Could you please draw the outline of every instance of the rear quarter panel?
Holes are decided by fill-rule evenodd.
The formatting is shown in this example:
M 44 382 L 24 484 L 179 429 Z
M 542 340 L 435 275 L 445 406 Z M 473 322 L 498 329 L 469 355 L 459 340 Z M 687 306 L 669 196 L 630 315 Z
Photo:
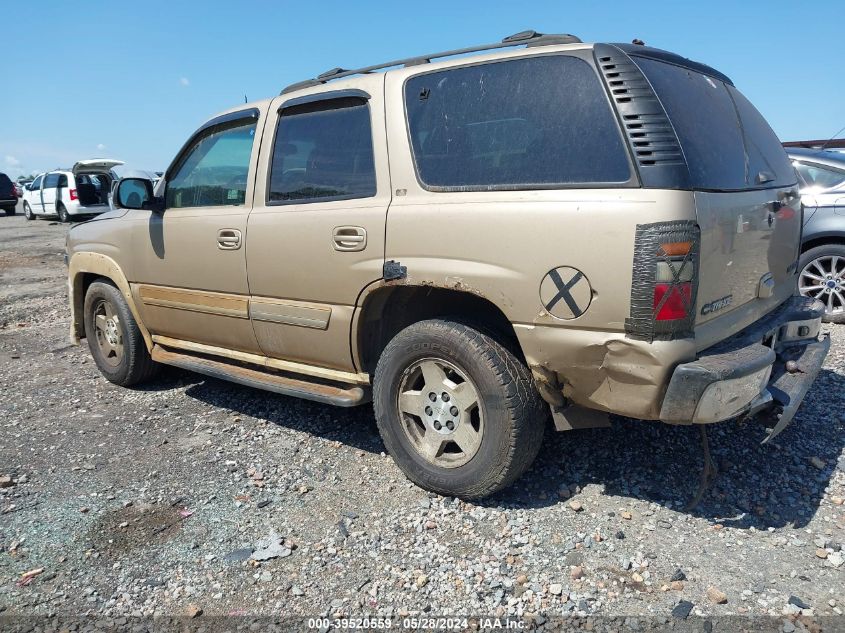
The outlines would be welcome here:
M 621 332 L 629 312 L 634 240 L 637 224 L 671 220 L 695 220 L 694 200 L 690 192 L 620 187 L 518 191 L 426 191 L 418 181 L 409 141 L 403 97 L 405 79 L 421 71 L 418 67 L 387 72 L 385 84 L 386 117 L 393 196 L 387 218 L 385 258 L 399 261 L 409 272 L 402 284 L 435 285 L 479 294 L 497 305 L 512 323 Z M 547 273 L 562 265 L 574 268 L 587 277 L 593 293 L 587 310 L 578 318 L 562 320 L 547 313 L 540 299 L 540 285 Z M 495 56 L 504 58 L 533 54 L 530 50 Z M 433 70 L 443 65 L 431 64 Z
M 806 208 L 802 240 L 805 244 L 809 242 L 821 239 L 828 239 L 832 241 L 845 241 L 845 196 L 843 196 L 840 206 L 823 206 Z
M 634 240 L 637 224 L 691 218 L 692 213 L 689 193 L 635 189 L 621 190 L 576 190 L 545 192 L 443 193 L 413 192 L 414 184 L 395 177 L 394 182 L 409 192 L 393 202 L 388 213 L 385 258 L 400 261 L 409 271 L 404 283 L 445 287 L 479 294 L 497 305 L 512 323 L 623 332 L 625 319 L 629 313 Z M 540 300 L 540 285 L 547 273 L 564 265 L 578 270 L 587 278 L 593 293 L 586 311 L 577 318 L 562 320 L 548 313 Z

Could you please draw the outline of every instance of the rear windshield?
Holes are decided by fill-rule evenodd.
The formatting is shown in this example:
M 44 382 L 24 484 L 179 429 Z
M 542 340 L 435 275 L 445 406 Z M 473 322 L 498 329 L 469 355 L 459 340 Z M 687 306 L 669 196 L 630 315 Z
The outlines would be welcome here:
M 693 188 L 709 190 L 738 190 L 793 185 L 796 181 L 795 172 L 779 140 L 760 113 L 736 88 L 716 79 L 688 69 L 651 59 L 634 56 L 632 58 L 649 80 L 672 122 L 682 147 L 691 175 Z
M 575 57 L 552 55 L 481 64 L 428 73 L 410 78 L 405 85 L 405 102 L 415 163 L 420 180 L 427 187 L 440 190 L 479 190 L 547 188 L 595 183 L 621 183 L 630 179 L 629 163 L 622 137 L 606 95 L 594 70 L 588 63 Z

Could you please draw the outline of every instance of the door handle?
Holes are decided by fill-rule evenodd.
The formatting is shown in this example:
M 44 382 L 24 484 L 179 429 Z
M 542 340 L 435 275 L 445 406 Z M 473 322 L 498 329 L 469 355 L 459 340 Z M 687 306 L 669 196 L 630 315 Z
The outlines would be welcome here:
M 344 252 L 355 251 L 360 251 L 366 249 L 367 237 L 366 231 L 363 227 L 353 226 L 342 226 L 334 228 L 332 234 L 333 246 L 335 250 Z
M 217 234 L 217 238 L 218 248 L 222 250 L 236 250 L 240 248 L 242 235 L 240 230 L 234 229 L 220 229 Z

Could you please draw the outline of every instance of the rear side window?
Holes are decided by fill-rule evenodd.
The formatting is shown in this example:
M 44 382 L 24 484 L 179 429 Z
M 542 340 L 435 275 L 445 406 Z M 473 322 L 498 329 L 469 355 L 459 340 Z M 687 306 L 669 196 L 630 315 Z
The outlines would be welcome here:
M 760 113 L 736 88 L 716 79 L 689 69 L 651 59 L 635 56 L 631 57 L 646 76 L 664 107 L 678 136 L 690 171 L 693 188 L 711 190 L 739 190 L 793 185 L 796 181 L 793 168 L 779 140 Z
M 66 175 L 62 173 L 59 177 L 58 184 L 59 187 L 67 187 L 68 185 L 68 180 Z
M 418 176 L 425 187 L 444 190 L 482 190 L 547 188 L 595 183 L 623 183 L 630 179 L 629 160 L 615 117 L 594 69 L 586 62 L 576 57 L 555 55 L 488 63 L 424 74 L 410 78 L 405 84 L 405 99 L 409 130 Z
M 358 98 L 342 98 L 290 107 L 282 110 L 277 126 L 270 176 L 268 203 L 275 204 L 362 198 L 376 195 L 376 183 L 372 135 L 369 107 L 366 100 Z
M 832 188 L 845 183 L 845 172 L 836 170 L 832 168 L 810 163 L 795 162 L 794 165 L 807 187 L 822 189 Z

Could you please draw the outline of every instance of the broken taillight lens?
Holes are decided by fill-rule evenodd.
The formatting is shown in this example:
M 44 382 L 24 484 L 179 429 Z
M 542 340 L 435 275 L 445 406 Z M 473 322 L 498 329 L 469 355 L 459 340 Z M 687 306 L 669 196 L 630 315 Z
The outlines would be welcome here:
M 694 332 L 699 260 L 700 230 L 693 220 L 679 220 L 637 225 L 635 243 L 631 294 L 630 315 L 625 321 L 626 335 L 635 339 L 649 341 L 694 337 Z
M 660 245 L 658 253 L 659 258 L 656 266 L 653 299 L 654 321 L 670 321 L 687 318 L 691 315 L 692 309 L 693 284 L 695 280 L 695 264 L 689 256 L 693 246 L 691 241 L 664 243 Z
M 682 282 L 675 285 L 668 283 L 655 283 L 653 304 L 656 321 L 666 321 L 686 318 L 689 314 L 689 307 L 691 303 L 692 291 L 692 282 Z
M 667 242 L 661 243 L 658 249 L 658 256 L 657 267 L 654 273 L 654 299 L 653 304 L 655 321 L 674 321 L 678 319 L 687 319 L 692 313 L 692 292 L 695 281 L 695 263 L 690 256 L 693 246 L 693 241 Z

